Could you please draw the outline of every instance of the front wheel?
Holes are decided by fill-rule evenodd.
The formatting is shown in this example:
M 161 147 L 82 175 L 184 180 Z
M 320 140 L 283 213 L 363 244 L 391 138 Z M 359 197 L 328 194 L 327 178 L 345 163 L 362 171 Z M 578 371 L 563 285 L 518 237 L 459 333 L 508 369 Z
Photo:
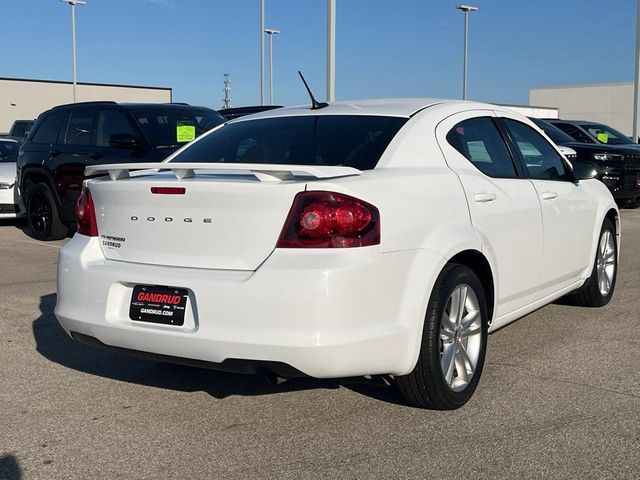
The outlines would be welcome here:
M 570 295 L 570 299 L 577 305 L 591 307 L 601 307 L 607 305 L 610 301 L 613 295 L 617 279 L 618 261 L 617 239 L 615 227 L 611 220 L 605 218 L 600 234 L 592 272 L 590 277 L 578 291 Z
M 469 400 L 475 391 L 481 375 L 484 363 L 487 339 L 488 312 L 484 289 L 476 274 L 466 266 L 455 264 L 449 264 L 443 270 L 437 280 L 430 298 L 425 319 L 420 353 L 416 366 L 410 374 L 396 378 L 396 384 L 402 394 L 409 403 L 417 407 L 447 410 L 459 408 Z

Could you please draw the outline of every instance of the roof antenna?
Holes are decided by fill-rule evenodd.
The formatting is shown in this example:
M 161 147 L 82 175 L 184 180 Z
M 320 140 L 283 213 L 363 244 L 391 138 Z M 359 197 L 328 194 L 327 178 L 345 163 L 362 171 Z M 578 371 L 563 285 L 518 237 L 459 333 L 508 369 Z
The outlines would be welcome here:
M 311 110 L 315 110 L 327 107 L 329 106 L 329 104 L 325 102 L 318 102 L 315 98 L 303 75 L 301 71 L 298 71 L 299 75 L 300 76 L 309 95 L 312 103 Z

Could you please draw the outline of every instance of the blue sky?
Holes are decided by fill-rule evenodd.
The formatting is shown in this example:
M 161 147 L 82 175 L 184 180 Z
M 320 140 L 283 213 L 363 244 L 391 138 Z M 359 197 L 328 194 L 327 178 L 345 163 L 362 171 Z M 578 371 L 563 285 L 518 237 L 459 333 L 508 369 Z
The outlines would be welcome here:
M 235 106 L 259 103 L 259 0 L 88 0 L 88 5 L 78 8 L 78 81 L 168 86 L 174 88 L 174 100 L 218 108 L 221 104 L 223 73 L 232 73 L 232 101 Z M 494 102 L 526 104 L 530 87 L 569 84 L 632 81 L 635 49 L 635 0 L 475 0 L 480 9 L 470 16 L 469 67 L 469 98 Z M 336 96 L 338 100 L 386 97 L 459 97 L 461 90 L 462 52 L 462 13 L 454 9 L 455 0 L 337 0 L 337 35 Z M 0 71 L 0 76 L 67 80 L 71 77 L 69 8 L 57 0 L 1 0 L 3 17 L 1 38 L 5 53 Z M 295 71 L 302 70 L 320 100 L 325 97 L 326 0 L 266 0 L 266 27 L 280 29 L 283 33 L 274 39 L 274 89 L 276 104 L 304 103 L 308 99 Z

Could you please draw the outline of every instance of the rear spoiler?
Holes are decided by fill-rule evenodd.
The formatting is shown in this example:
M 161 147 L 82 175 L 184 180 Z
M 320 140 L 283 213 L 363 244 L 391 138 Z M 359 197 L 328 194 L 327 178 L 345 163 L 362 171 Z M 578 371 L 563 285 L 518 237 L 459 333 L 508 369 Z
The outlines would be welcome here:
M 341 177 L 362 174 L 362 171 L 351 167 L 339 166 L 313 166 L 305 165 L 218 163 L 182 163 L 165 162 L 161 163 L 128 163 L 86 166 L 85 171 L 85 176 L 95 176 L 108 174 L 113 181 L 129 178 L 130 172 L 134 170 L 147 172 L 136 172 L 140 174 L 153 174 L 160 170 L 171 171 L 179 181 L 196 176 L 197 171 L 206 171 L 210 173 L 225 175 L 241 175 L 249 172 L 262 182 L 278 182 L 298 176 L 321 179 Z

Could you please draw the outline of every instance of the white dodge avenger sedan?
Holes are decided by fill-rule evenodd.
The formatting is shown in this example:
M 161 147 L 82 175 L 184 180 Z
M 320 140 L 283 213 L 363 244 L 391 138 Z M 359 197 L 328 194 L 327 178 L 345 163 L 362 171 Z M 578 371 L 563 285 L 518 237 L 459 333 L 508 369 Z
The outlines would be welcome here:
M 322 378 L 387 374 L 412 406 L 451 410 L 467 403 L 478 385 L 485 357 L 487 334 L 569 293 L 577 304 L 594 307 L 607 305 L 615 289 L 620 235 L 619 212 L 606 186 L 573 168 L 547 137 L 527 118 L 495 105 L 447 100 L 403 99 L 345 102 L 274 110 L 228 122 L 196 140 L 160 164 L 91 165 L 77 209 L 78 232 L 60 252 L 56 314 L 63 328 L 79 342 L 164 360 L 243 373 L 270 372 L 280 377 L 307 376 Z

